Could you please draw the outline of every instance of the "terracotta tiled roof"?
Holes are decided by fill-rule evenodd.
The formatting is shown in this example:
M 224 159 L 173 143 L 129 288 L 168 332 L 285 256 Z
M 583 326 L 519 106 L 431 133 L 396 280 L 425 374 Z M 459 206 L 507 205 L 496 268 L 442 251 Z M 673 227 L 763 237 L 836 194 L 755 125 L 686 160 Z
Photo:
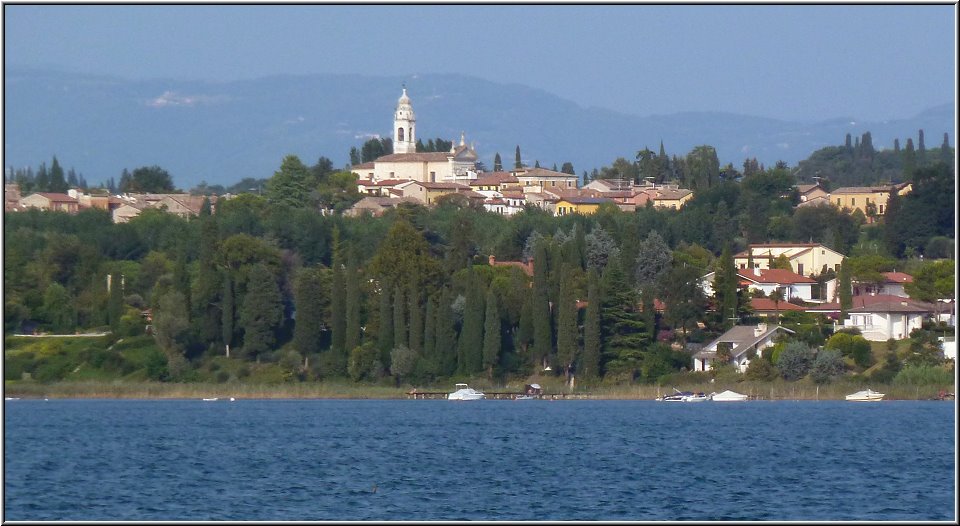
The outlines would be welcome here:
M 886 278 L 886 283 L 913 283 L 913 278 L 911 275 L 901 272 L 885 272 L 881 274 Z
M 60 193 L 36 192 L 37 195 L 40 195 L 53 202 L 62 202 L 75 203 L 78 201 L 76 199 L 66 194 Z
M 750 302 L 751 308 L 755 311 L 761 312 L 770 311 L 805 311 L 805 308 L 793 304 L 786 301 L 781 301 L 777 304 L 774 300 L 767 298 L 752 298 Z
M 446 162 L 451 154 L 443 152 L 421 152 L 417 153 L 389 154 L 374 160 L 378 163 L 385 162 Z
M 800 275 L 788 270 L 780 269 L 739 269 L 738 274 L 741 278 L 758 283 L 796 284 L 817 283 L 813 279 Z

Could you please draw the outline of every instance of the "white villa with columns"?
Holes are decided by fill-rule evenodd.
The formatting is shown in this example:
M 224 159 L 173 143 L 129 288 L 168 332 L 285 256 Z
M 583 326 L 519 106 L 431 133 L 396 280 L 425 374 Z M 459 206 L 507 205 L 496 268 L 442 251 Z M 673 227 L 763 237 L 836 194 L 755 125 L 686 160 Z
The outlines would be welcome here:
M 477 178 L 476 165 L 478 157 L 473 147 L 466 144 L 463 132 L 459 144 L 455 144 L 449 152 L 416 152 L 416 118 L 407 90 L 403 87 L 403 92 L 399 100 L 394 114 L 393 137 L 393 153 L 381 157 L 373 161 L 350 167 L 351 171 L 361 179 L 376 181 L 391 180 L 410 180 L 427 183 L 441 182 L 448 183 L 456 182 L 467 184 Z

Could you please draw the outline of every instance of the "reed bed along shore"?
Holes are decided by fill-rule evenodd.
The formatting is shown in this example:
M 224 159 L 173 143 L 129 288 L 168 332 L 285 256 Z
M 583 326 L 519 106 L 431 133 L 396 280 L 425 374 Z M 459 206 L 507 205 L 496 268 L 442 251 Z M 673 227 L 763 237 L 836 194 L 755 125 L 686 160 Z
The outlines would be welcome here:
M 375 385 L 333 382 L 299 383 L 295 384 L 193 383 L 124 382 L 62 382 L 46 384 L 27 382 L 6 382 L 5 397 L 32 398 L 173 399 L 229 398 L 246 399 L 407 399 L 413 387 L 408 385 L 397 387 Z M 674 386 L 679 390 L 709 393 L 729 390 L 748 395 L 755 400 L 843 400 L 846 395 L 869 387 L 886 394 L 885 400 L 922 400 L 937 399 L 941 391 L 953 394 L 954 386 L 871 385 L 841 383 L 822 385 L 781 383 L 743 382 L 726 384 L 698 384 L 669 386 L 641 385 L 584 387 L 571 390 L 561 385 L 544 385 L 544 392 L 548 397 L 561 399 L 624 400 L 652 400 L 663 394 L 672 394 Z M 510 384 L 500 386 L 477 383 L 476 387 L 486 392 L 519 392 L 521 386 Z M 448 387 L 420 387 L 416 390 L 440 392 L 449 391 Z

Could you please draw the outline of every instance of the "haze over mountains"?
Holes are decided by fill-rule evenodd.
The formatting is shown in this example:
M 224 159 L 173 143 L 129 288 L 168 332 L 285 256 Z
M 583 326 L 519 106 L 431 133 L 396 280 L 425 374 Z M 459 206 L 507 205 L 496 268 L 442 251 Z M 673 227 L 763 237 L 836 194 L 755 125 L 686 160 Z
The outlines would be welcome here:
M 286 154 L 297 154 L 305 164 L 314 164 L 321 155 L 330 158 L 338 168 L 348 164 L 350 147 L 360 147 L 370 136 L 390 136 L 394 108 L 405 83 L 417 116 L 417 136 L 424 142 L 438 137 L 459 142 L 461 132 L 474 144 L 482 162 L 490 169 L 498 151 L 505 167 L 513 166 L 515 149 L 519 144 L 524 162 L 549 168 L 572 162 L 578 174 L 611 164 L 618 156 L 630 159 L 645 146 L 657 152 L 662 139 L 667 154 L 682 156 L 701 143 L 715 146 L 722 165 L 731 162 L 739 168 L 748 156 L 768 165 L 782 159 L 792 166 L 821 147 L 843 144 L 846 133 L 856 136 L 870 130 L 875 148 L 892 148 L 894 139 L 916 138 L 919 128 L 925 131 L 927 148 L 939 146 L 945 131 L 953 138 L 955 106 L 951 101 L 907 119 L 863 123 L 839 110 L 835 120 L 800 122 L 715 112 L 695 112 L 641 116 L 585 107 L 538 89 L 453 74 L 428 74 L 405 77 L 342 75 L 278 76 L 220 83 L 165 80 L 134 80 L 35 69 L 7 68 L 4 86 L 4 167 L 35 167 L 56 155 L 63 166 L 74 168 L 92 184 L 119 177 L 122 170 L 157 164 L 170 172 L 178 186 L 187 190 L 202 181 L 228 186 L 246 177 L 270 178 Z

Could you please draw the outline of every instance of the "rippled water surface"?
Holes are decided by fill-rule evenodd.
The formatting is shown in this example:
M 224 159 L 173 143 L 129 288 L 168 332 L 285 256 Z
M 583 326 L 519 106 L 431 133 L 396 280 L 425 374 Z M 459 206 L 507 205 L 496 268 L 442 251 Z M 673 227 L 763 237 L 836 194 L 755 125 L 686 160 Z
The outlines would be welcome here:
M 15 520 L 605 520 L 956 520 L 955 409 L 954 402 L 769 402 L 677 404 L 642 401 L 268 401 L 254 400 L 222 401 L 18 400 L 4 402 L 4 519 Z

